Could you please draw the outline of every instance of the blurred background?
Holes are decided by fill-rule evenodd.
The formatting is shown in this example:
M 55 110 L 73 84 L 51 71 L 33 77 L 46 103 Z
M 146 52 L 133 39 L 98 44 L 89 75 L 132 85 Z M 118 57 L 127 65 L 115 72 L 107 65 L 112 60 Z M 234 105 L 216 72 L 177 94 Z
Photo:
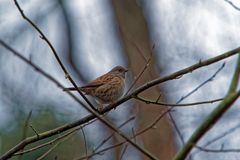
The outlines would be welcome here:
M 28 17 L 37 24 L 49 39 L 57 51 L 62 61 L 77 84 L 82 85 L 108 71 L 115 66 L 120 65 L 131 69 L 127 76 L 127 90 L 137 75 L 141 72 L 149 58 L 151 59 L 149 66 L 136 84 L 135 88 L 155 78 L 167 75 L 205 59 L 213 57 L 239 46 L 240 28 L 240 1 L 212 0 L 193 1 L 187 0 L 111 0 L 50 0 L 19 0 L 20 5 Z M 4 153 L 20 141 L 24 134 L 24 126 L 31 110 L 32 112 L 29 122 L 39 133 L 46 131 L 82 118 L 89 114 L 84 109 L 58 87 L 0 45 L 0 154 Z M 45 71 L 50 74 L 66 87 L 71 86 L 55 59 L 46 43 L 40 38 L 38 33 L 22 18 L 13 1 L 5 0 L 0 0 L 0 38 Z M 158 157 L 162 160 L 170 160 L 183 145 L 170 118 L 174 119 L 185 142 L 208 114 L 215 108 L 218 103 L 173 109 L 171 116 L 167 115 L 156 124 L 152 129 L 136 138 L 136 142 Z M 175 80 L 153 87 L 140 95 L 155 101 L 160 96 L 160 101 L 175 103 L 213 75 L 222 65 L 223 65 L 223 61 L 205 67 Z M 131 117 L 136 117 L 120 129 L 129 136 L 150 124 L 167 108 L 156 105 L 146 104 L 135 100 L 131 100 L 107 114 L 107 119 L 117 127 Z M 238 148 L 240 143 L 239 99 L 216 125 L 198 142 L 201 147 L 219 136 L 226 135 L 206 147 L 216 149 L 222 148 Z M 214 78 L 180 103 L 185 103 L 210 100 L 224 97 L 228 89 L 236 62 L 236 56 L 224 60 L 225 66 Z M 75 159 L 85 155 L 85 146 L 81 130 L 56 147 L 45 159 Z M 84 127 L 89 154 L 104 139 L 113 132 L 100 122 L 97 121 Z M 124 152 L 126 144 L 90 158 L 96 160 L 112 160 L 121 158 L 125 160 L 142 160 L 147 159 L 129 144 Z M 221 153 L 201 152 L 197 149 L 192 149 L 191 159 L 198 160 L 204 159 L 209 160 L 217 159 L 226 160 L 239 159 L 239 153 Z M 51 145 L 42 149 L 11 159 L 36 159 L 46 152 Z M 111 140 L 104 144 L 101 149 L 122 141 L 116 134 Z M 28 136 L 36 134 L 29 128 L 26 133 Z M 37 143 L 47 142 L 51 138 Z M 25 148 L 32 148 L 35 144 Z

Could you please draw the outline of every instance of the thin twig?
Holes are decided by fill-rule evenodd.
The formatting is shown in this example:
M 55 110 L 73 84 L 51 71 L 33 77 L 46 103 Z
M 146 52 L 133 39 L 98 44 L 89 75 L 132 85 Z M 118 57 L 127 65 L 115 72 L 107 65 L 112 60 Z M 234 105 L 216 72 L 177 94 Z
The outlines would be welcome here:
M 224 99 L 222 98 L 216 99 L 207 101 L 203 101 L 191 103 L 181 104 L 172 104 L 168 103 L 158 102 L 151 100 L 143 98 L 139 96 L 138 96 L 134 98 L 138 100 L 139 100 L 147 104 L 153 104 L 161 106 L 165 106 L 180 107 L 187 107 L 197 105 L 206 104 L 210 104 L 221 101 Z
M 137 132 L 135 136 L 141 135 L 142 134 L 151 129 L 155 129 L 156 124 L 169 112 L 173 109 L 171 108 L 169 108 L 163 111 L 162 112 L 153 122 L 143 129 Z
M 235 9 L 239 11 L 240 11 L 240 7 L 237 7 L 234 3 L 229 0 L 223 0 L 226 2 L 230 5 Z
M 23 132 L 22 140 L 24 140 L 25 139 L 27 135 L 29 122 L 32 114 L 32 110 L 31 110 L 28 115 L 24 125 Z M 21 155 L 17 158 L 20 160 L 21 160 L 22 156 Z M 23 147 L 22 150 L 19 151 L 22 151 L 25 149 Z
M 139 51 L 137 52 L 141 54 L 140 55 L 144 60 L 147 64 L 147 59 L 144 55 L 144 53 L 143 53 L 141 48 L 137 45 L 135 41 L 133 40 L 132 39 L 129 34 L 123 34 L 125 31 L 122 29 L 125 29 L 119 26 L 119 30 L 122 34 L 122 35 L 126 35 L 126 39 L 131 43 L 135 46 L 134 47 Z
M 228 129 L 224 132 L 214 138 L 210 140 L 206 143 L 203 145 L 202 146 L 202 147 L 206 147 L 215 142 L 223 138 L 231 133 L 232 133 L 236 130 L 239 129 L 240 125 L 238 123 L 237 125 L 233 127 L 230 129 Z M 194 155 L 198 153 L 200 151 L 196 151 L 191 154 Z
M 85 151 L 86 157 L 88 155 L 88 151 L 87 142 L 84 130 L 81 126 L 81 128 L 82 134 L 84 139 Z
M 91 124 L 96 121 L 96 119 L 92 121 L 91 121 L 88 123 L 86 123 L 81 126 L 76 127 L 72 130 L 68 132 L 65 134 L 61 135 L 54 139 L 50 141 L 43 144 L 41 144 L 32 148 L 31 148 L 27 150 L 23 150 L 25 151 L 15 153 L 13 156 L 20 155 L 31 152 L 46 146 L 53 144 L 63 138 L 77 131 L 81 128 L 83 128 L 88 125 Z
M 125 144 L 125 145 L 120 156 L 119 160 L 122 160 L 125 153 L 126 153 L 128 146 L 128 144 Z
M 31 110 L 28 115 L 24 125 L 23 134 L 22 140 L 25 139 L 27 134 L 29 122 L 30 122 L 30 119 L 32 115 L 32 110 Z
M 137 143 L 137 141 L 136 137 L 133 136 L 136 135 L 135 132 L 134 127 L 132 127 L 132 135 L 134 138 L 134 142 Z
M 193 146 L 201 151 L 207 152 L 218 153 L 227 153 L 240 152 L 240 149 L 221 149 L 223 148 L 217 149 L 209 149 L 196 145 Z
M 34 127 L 30 124 L 29 127 L 30 125 L 30 127 L 39 139 L 39 135 Z
M 37 150 L 46 146 L 51 145 L 63 138 L 68 136 L 68 135 L 72 134 L 81 128 L 81 126 L 77 127 L 71 131 L 69 131 L 69 132 L 58 137 L 50 141 L 39 145 L 29 149 L 19 152 L 15 153 L 13 156 L 21 155 Z
M 194 93 L 199 89 L 214 79 L 219 72 L 224 68 L 225 64 L 225 62 L 224 62 L 213 75 L 198 86 L 186 95 L 182 97 L 180 97 L 182 98 L 178 100 L 176 104 L 178 104 L 188 97 Z M 171 112 L 167 113 L 169 114 L 169 117 L 175 129 L 177 134 L 179 137 L 182 144 L 183 146 L 185 143 L 184 137 L 181 132 L 181 131 L 178 126 Z M 189 156 L 189 160 L 193 159 L 192 158 L 190 153 Z M 198 62 L 201 63 L 201 60 Z
M 96 151 L 110 139 L 113 137 L 114 133 L 114 131 L 110 136 L 105 139 L 95 148 L 91 154 L 95 154 Z M 120 125 L 119 128 L 120 128 L 127 124 L 131 121 L 135 119 L 135 116 L 133 116 L 131 117 Z M 87 157 L 85 159 L 91 158 L 87 155 L 83 157 Z
M 42 155 L 35 160 L 42 160 L 43 159 L 51 152 L 61 143 L 59 142 L 57 143 L 48 150 Z
M 42 160 L 43 159 L 51 152 L 59 145 L 63 142 L 70 138 L 73 134 L 67 134 L 69 135 L 65 136 L 59 141 L 49 149 L 42 155 L 38 158 L 36 159 L 38 160 Z
M 194 93 L 199 89 L 205 85 L 213 80 L 217 75 L 225 66 L 225 61 L 212 76 L 203 82 L 187 94 L 181 97 L 176 103 L 178 104 Z
M 159 95 L 156 100 L 155 103 L 158 103 L 162 95 L 160 92 Z
M 151 50 L 150 56 L 146 62 L 145 66 L 143 68 L 133 82 L 125 94 L 126 96 L 132 88 L 133 88 L 136 83 L 140 78 L 148 67 L 150 63 L 153 56 L 153 51 L 155 46 L 153 45 L 152 49 Z
M 167 110 L 163 111 L 162 112 L 153 122 L 141 130 L 136 133 L 136 134 L 131 137 L 131 139 L 133 139 L 142 134 L 150 130 L 151 129 L 155 129 L 155 127 L 154 127 L 168 112 L 172 110 L 169 107 Z M 73 159 L 76 160 L 82 160 L 88 158 L 90 158 L 96 155 L 101 155 L 101 153 L 105 153 L 104 152 L 117 147 L 122 145 L 126 143 L 126 141 L 121 141 L 123 142 L 120 142 L 116 144 L 110 146 L 100 150 L 97 151 L 99 152 L 95 152 L 87 156 L 84 156 L 79 158 Z
M 94 148 L 93 152 L 95 152 L 109 140 L 114 136 L 114 132 L 111 134 L 101 142 L 99 143 L 101 144 L 97 145 L 98 146 Z M 127 124 L 131 121 L 135 119 L 135 116 L 133 116 L 131 117 L 118 126 L 118 128 L 121 128 Z

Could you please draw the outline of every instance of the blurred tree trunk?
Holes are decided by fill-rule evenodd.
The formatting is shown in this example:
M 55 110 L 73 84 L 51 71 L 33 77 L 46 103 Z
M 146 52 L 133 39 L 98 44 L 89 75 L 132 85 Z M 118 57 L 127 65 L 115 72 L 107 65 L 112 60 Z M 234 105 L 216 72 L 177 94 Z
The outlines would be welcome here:
M 117 19 L 121 34 L 121 36 L 126 53 L 128 57 L 129 63 L 131 70 L 135 76 L 138 75 L 146 63 L 143 57 L 139 52 L 136 47 L 133 43 L 135 43 L 141 50 L 144 55 L 144 57 L 149 58 L 150 56 L 152 46 L 150 44 L 148 29 L 142 10 L 135 1 L 131 0 L 113 0 L 113 6 Z M 151 152 L 162 160 L 167 160 L 172 159 L 176 151 L 174 141 L 173 132 L 166 115 L 156 126 L 157 128 L 151 130 L 144 134 L 136 140 L 141 140 L 145 148 Z M 137 130 L 140 130 L 144 127 L 150 124 L 163 110 L 161 107 L 143 103 L 141 102 L 136 102 L 136 106 L 139 106 L 136 113 L 138 120 L 139 125 Z M 155 70 L 154 56 L 147 70 L 142 76 L 136 85 L 138 86 L 159 76 Z M 157 99 L 161 91 L 157 88 L 152 88 L 140 95 L 153 99 Z M 144 157 L 145 160 L 149 158 Z

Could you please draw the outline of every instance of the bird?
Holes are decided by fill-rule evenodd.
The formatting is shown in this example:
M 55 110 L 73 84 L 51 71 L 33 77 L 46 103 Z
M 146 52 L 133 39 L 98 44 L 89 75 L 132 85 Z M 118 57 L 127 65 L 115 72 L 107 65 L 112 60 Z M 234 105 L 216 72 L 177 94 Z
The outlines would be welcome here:
M 117 66 L 113 68 L 110 71 L 105 74 L 102 75 L 91 81 L 85 85 L 77 88 L 83 92 L 87 95 L 89 95 L 95 98 L 99 104 L 98 110 L 100 111 L 103 109 L 103 105 L 105 104 L 109 104 L 113 103 L 119 99 L 123 95 L 125 86 L 125 75 L 127 71 L 129 70 L 121 66 Z M 68 88 L 65 88 L 62 90 L 67 91 L 76 91 L 76 88 L 72 87 Z

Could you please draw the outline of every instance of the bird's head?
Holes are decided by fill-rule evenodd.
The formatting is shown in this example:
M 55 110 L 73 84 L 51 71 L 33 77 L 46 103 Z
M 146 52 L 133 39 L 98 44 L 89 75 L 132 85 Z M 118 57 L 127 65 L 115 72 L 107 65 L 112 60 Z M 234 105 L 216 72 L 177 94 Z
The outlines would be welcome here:
M 125 78 L 125 73 L 129 70 L 124 68 L 125 67 L 119 66 L 114 67 L 111 71 L 108 72 L 111 73 L 116 74 L 124 78 Z

